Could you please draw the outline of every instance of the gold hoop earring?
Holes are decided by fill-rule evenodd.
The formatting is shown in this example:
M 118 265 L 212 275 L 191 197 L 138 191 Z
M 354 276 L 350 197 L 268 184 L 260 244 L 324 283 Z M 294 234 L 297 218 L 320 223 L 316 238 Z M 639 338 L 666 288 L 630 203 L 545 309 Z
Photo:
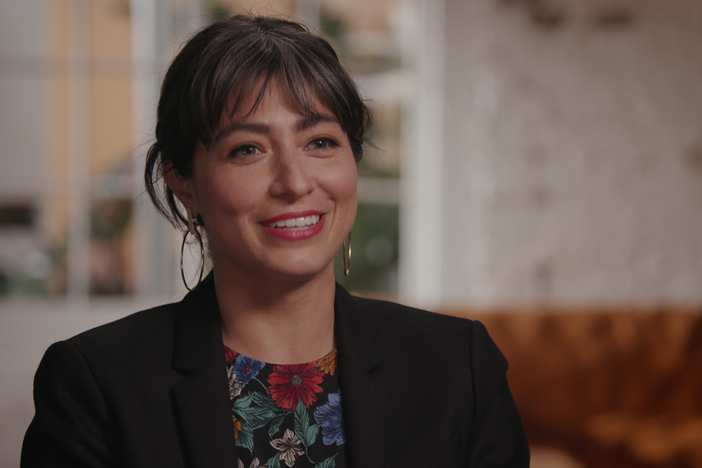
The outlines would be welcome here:
M 203 277 L 205 265 L 205 253 L 203 241 L 199 231 L 195 229 L 195 225 L 190 208 L 185 209 L 187 210 L 189 229 L 184 232 L 180 254 L 180 267 L 181 277 L 184 285 L 188 291 L 192 291 L 192 290 L 187 283 L 184 272 L 183 263 L 184 253 L 184 249 L 188 235 L 190 234 L 197 239 L 200 247 L 201 260 L 198 284 L 199 285 Z
M 351 246 L 351 232 L 349 232 L 347 239 L 344 240 L 342 250 L 342 263 L 344 275 L 348 277 L 350 272 L 351 262 L 352 247 Z

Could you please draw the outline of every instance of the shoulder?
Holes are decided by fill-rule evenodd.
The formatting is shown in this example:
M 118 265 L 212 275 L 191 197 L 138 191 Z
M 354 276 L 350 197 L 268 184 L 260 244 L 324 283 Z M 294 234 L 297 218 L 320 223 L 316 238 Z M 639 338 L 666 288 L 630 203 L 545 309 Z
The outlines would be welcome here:
M 77 384 L 91 380 L 102 389 L 121 388 L 129 382 L 133 385 L 140 379 L 162 376 L 171 368 L 174 345 L 174 330 L 179 308 L 174 303 L 138 312 L 116 321 L 89 330 L 50 346 L 44 355 L 36 376 L 38 382 L 47 382 L 52 385 L 59 380 L 66 380 L 66 384 Z
M 425 335 L 433 333 L 462 334 L 468 332 L 475 324 L 474 320 L 445 315 L 400 304 L 394 302 L 351 296 L 359 313 L 364 315 L 365 319 L 384 327 L 389 331 L 395 331 L 399 333 L 405 333 Z
M 481 359 L 490 354 L 498 360 L 504 359 L 490 338 L 483 324 L 474 320 L 441 314 L 388 301 L 357 297 L 347 293 L 346 297 L 341 298 L 342 302 L 346 302 L 350 318 L 345 319 L 348 326 L 354 330 L 356 335 L 360 335 L 362 330 L 373 337 L 371 341 L 382 348 L 386 357 L 394 356 L 398 359 L 407 359 L 411 354 L 419 359 L 444 359 L 460 366 L 472 367 L 475 359 Z
M 350 295 L 359 310 L 362 310 L 378 320 L 399 321 L 405 323 L 413 323 L 419 325 L 425 325 L 429 324 L 440 327 L 469 326 L 474 321 L 469 319 L 446 315 L 405 305 L 398 303 L 384 300 L 372 299 Z
M 35 394 L 45 395 L 37 398 L 42 402 L 51 401 L 56 393 L 76 396 L 87 395 L 96 403 L 90 407 L 99 408 L 108 401 L 113 405 L 129 402 L 137 407 L 143 407 L 138 402 L 149 399 L 178 381 L 180 375 L 172 369 L 174 354 L 174 331 L 179 308 L 174 303 L 135 313 L 111 323 L 87 331 L 66 340 L 55 343 L 46 351 L 35 376 Z
M 213 275 L 209 274 L 199 285 L 180 300 L 135 313 L 116 321 L 87 331 L 67 340 L 71 344 L 80 349 L 99 349 L 112 348 L 121 350 L 128 354 L 132 349 L 138 351 L 145 348 L 165 347 L 172 351 L 172 343 L 177 336 L 186 336 L 191 333 L 197 333 L 203 330 L 215 331 L 219 323 L 219 312 L 214 287 Z
M 179 308 L 176 304 L 169 304 L 133 314 L 117 321 L 89 330 L 66 340 L 54 343 L 46 352 L 35 375 L 34 384 L 35 415 L 25 438 L 22 458 L 24 466 L 48 466 L 48 460 L 62 460 L 61 466 L 113 466 L 113 457 L 120 452 L 121 436 L 117 430 L 136 434 L 145 432 L 144 428 L 152 426 L 154 420 L 163 424 L 162 431 L 169 431 L 169 419 L 171 412 L 168 391 L 183 378 L 179 373 L 172 369 L 174 329 Z

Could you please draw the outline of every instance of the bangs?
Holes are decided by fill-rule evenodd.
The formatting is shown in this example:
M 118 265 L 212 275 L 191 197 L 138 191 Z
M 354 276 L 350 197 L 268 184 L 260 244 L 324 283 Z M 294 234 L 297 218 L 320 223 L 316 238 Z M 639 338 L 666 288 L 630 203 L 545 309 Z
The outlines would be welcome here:
M 243 112 L 246 116 L 256 110 L 272 81 L 280 85 L 305 115 L 317 114 L 319 102 L 332 113 L 348 136 L 355 159 L 360 160 L 363 135 L 368 117 L 358 110 L 366 109 L 361 101 L 355 85 L 338 61 L 336 54 L 328 44 L 320 39 L 305 33 L 305 38 L 319 39 L 315 53 L 310 55 L 309 46 L 302 50 L 298 38 L 280 37 L 271 32 L 260 31 L 260 33 L 237 41 L 236 47 L 227 47 L 227 54 L 221 54 L 222 44 L 213 43 L 210 48 L 220 50 L 219 56 L 203 51 L 200 62 L 193 70 L 196 75 L 191 81 L 190 92 L 184 96 L 189 112 L 182 112 L 181 129 L 189 129 L 195 133 L 193 137 L 207 146 L 213 141 L 223 118 Z M 256 96 L 250 109 L 241 108 L 252 96 Z

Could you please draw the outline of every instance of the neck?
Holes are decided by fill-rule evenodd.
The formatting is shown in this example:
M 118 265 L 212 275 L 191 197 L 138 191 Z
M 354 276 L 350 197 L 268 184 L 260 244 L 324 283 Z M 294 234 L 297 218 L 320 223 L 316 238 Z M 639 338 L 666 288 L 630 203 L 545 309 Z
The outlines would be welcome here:
M 279 364 L 305 363 L 321 358 L 334 347 L 334 308 L 335 286 L 332 264 L 315 277 L 292 281 L 283 279 L 263 281 L 253 275 L 219 271 L 214 265 L 215 288 L 221 315 L 224 344 L 241 354 L 260 361 Z

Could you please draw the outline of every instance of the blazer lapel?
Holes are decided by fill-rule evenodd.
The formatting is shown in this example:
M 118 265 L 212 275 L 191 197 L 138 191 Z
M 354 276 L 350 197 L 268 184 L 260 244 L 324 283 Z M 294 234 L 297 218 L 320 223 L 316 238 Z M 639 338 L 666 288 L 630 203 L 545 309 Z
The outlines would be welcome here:
M 193 468 L 230 468 L 236 466 L 237 457 L 226 374 L 226 363 L 224 357 L 219 312 L 214 289 L 213 275 L 211 273 L 199 286 L 184 298 L 176 319 L 174 342 L 173 368 L 183 374 L 184 379 L 171 389 L 174 407 L 184 447 Z
M 211 273 L 195 290 L 187 295 L 180 304 L 175 327 L 173 365 L 185 378 L 172 389 L 173 405 L 184 447 L 193 468 L 230 468 L 236 465 L 237 455 L 226 375 L 218 305 L 215 297 L 213 277 Z M 388 391 L 374 378 L 381 368 L 381 336 L 367 319 L 364 309 L 358 307 L 349 293 L 337 284 L 335 303 L 335 331 L 339 351 L 338 358 L 347 445 L 348 464 L 350 468 L 383 468 L 388 465 L 385 449 Z
M 347 445 L 348 464 L 352 468 L 378 468 L 389 466 L 385 451 L 386 418 L 388 397 L 388 392 L 374 377 L 381 367 L 380 341 L 381 337 L 368 321 L 362 308 L 357 307 L 354 298 L 344 289 L 337 284 L 335 303 L 335 330 L 338 347 L 340 381 Z

